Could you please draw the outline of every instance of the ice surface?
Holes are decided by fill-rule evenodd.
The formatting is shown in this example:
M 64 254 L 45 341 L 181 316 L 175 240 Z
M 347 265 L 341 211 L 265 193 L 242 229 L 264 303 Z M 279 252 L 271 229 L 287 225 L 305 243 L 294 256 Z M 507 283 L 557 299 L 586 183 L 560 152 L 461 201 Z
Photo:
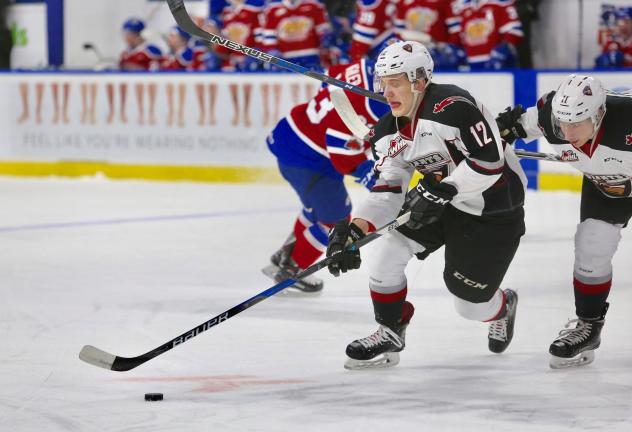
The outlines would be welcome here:
M 632 234 L 626 229 L 615 259 L 611 306 L 595 362 L 581 369 L 554 371 L 548 368 L 548 345 L 573 312 L 572 288 L 573 234 L 578 219 L 579 195 L 567 193 L 530 193 L 527 198 L 528 231 L 503 284 L 518 290 L 520 298 L 514 342 L 504 355 L 487 352 L 486 325 L 461 319 L 454 310 L 451 296 L 442 284 L 442 251 L 422 263 L 409 264 L 410 299 L 418 308 L 407 334 L 408 345 L 397 368 L 374 371 L 344 371 L 346 343 L 375 331 L 365 269 L 336 279 L 321 271 L 326 284 L 322 297 L 300 298 L 278 295 L 130 372 L 118 373 L 91 366 L 77 359 L 81 347 L 88 343 L 114 354 L 131 357 L 145 352 L 273 285 L 259 272 L 290 230 L 299 203 L 289 187 L 166 183 L 1 179 L 0 184 L 0 278 L 0 431 L 369 431 L 402 430 L 437 431 L 632 431 L 632 264 Z M 165 401 L 148 403 L 142 398 L 146 392 L 163 392 Z M 352 197 L 359 200 L 365 192 L 354 188 Z

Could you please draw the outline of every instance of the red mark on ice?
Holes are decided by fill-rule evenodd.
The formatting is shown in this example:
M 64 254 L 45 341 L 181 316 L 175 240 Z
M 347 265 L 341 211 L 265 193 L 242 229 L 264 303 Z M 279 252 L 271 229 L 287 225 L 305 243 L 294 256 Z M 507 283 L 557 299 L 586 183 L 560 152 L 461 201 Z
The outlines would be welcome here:
M 191 382 L 199 385 L 191 391 L 198 392 L 205 392 L 210 393 L 236 390 L 243 387 L 263 385 L 276 385 L 299 384 L 309 382 L 305 380 L 291 379 L 262 379 L 254 376 L 240 375 L 227 375 L 225 376 L 208 376 L 176 377 L 147 377 L 129 378 L 123 379 L 123 381 L 148 383 L 155 382 L 171 382 L 175 383 L 180 382 Z

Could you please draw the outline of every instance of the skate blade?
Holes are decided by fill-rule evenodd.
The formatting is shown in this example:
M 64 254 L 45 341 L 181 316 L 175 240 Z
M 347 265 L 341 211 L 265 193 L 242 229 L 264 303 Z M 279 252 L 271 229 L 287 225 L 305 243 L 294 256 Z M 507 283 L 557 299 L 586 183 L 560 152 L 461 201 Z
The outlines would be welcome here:
M 263 274 L 273 279 L 279 269 L 279 267 L 273 264 L 270 264 L 261 270 Z
M 564 369 L 573 367 L 577 367 L 587 365 L 593 362 L 595 357 L 594 350 L 588 350 L 583 352 L 572 358 L 563 358 L 552 355 L 550 359 L 550 367 L 553 369 Z
M 283 290 L 280 294 L 281 294 L 287 297 L 317 297 L 321 295 L 323 290 L 322 289 L 315 291 L 306 291 L 292 286 Z
M 350 370 L 358 370 L 369 369 L 386 368 L 395 366 L 399 364 L 400 358 L 398 352 L 392 352 L 388 353 L 385 353 L 373 359 L 369 360 L 359 360 L 348 358 L 345 363 L 344 368 Z
M 278 293 L 285 296 L 294 297 L 316 297 L 322 295 L 322 288 L 318 290 L 307 291 L 299 288 L 295 286 L 291 286 Z M 275 264 L 270 264 L 261 270 L 263 274 L 270 278 L 276 283 L 280 282 L 275 279 L 275 277 L 280 267 L 273 265 Z

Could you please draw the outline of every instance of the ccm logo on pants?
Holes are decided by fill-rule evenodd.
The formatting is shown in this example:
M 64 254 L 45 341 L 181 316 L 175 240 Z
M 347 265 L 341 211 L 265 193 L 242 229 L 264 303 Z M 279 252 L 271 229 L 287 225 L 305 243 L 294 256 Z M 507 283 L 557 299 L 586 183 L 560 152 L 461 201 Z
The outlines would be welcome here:
M 457 271 L 455 271 L 453 275 L 455 278 L 461 281 L 467 285 L 476 288 L 483 289 L 487 288 L 488 284 L 482 284 L 473 280 L 469 279 Z

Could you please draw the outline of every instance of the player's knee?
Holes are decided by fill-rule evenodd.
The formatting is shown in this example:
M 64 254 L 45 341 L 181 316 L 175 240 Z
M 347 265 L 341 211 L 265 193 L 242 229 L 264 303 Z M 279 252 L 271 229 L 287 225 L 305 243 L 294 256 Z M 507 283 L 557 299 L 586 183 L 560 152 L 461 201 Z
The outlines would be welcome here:
M 454 301 L 456 311 L 465 319 L 479 321 L 487 321 L 492 319 L 497 315 L 503 304 L 503 294 L 498 288 L 487 301 L 481 302 L 474 302 L 461 298 L 455 296 Z
M 412 256 L 410 251 L 398 236 L 394 235 L 390 235 L 384 237 L 380 247 L 376 248 L 368 260 L 370 277 L 372 289 L 376 288 L 378 292 L 381 292 L 380 287 L 394 287 L 406 284 L 405 269 Z
M 607 274 L 611 272 L 611 261 L 617 249 L 621 237 L 620 228 L 616 226 L 600 220 L 592 219 L 587 219 L 579 224 L 575 236 L 575 271 L 590 276 L 599 276 Z
M 457 297 L 471 303 L 483 303 L 489 301 L 497 290 L 498 284 L 482 280 L 477 280 L 455 269 L 450 269 L 446 268 L 444 271 L 444 280 L 447 287 L 450 292 Z

